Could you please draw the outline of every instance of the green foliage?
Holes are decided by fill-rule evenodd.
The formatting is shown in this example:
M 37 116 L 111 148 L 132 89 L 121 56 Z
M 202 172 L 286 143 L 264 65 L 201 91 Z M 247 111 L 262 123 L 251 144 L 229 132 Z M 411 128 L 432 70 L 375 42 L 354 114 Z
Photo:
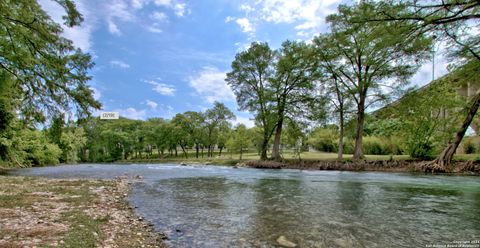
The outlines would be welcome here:
M 467 140 L 463 145 L 464 149 L 464 153 L 467 154 L 472 154 L 476 153 L 477 149 L 477 148 L 474 143 L 470 140 Z
M 361 139 L 363 137 L 365 108 L 378 101 L 385 101 L 407 83 L 407 79 L 415 73 L 419 66 L 419 62 L 428 57 L 429 53 L 430 39 L 423 36 L 413 38 L 408 35 L 414 26 L 408 23 L 399 24 L 372 22 L 362 22 L 358 20 L 376 17 L 379 3 L 368 1 L 362 1 L 352 6 L 340 5 L 337 13 L 327 17 L 332 32 L 318 36 L 313 41 L 322 60 L 321 66 L 330 69 L 333 65 L 333 70 L 338 72 L 338 79 L 345 87 L 347 92 L 356 103 L 357 115 L 356 131 L 355 135 L 358 145 L 355 149 L 354 158 L 358 159 L 363 157 Z M 384 91 L 388 87 L 392 92 Z
M 286 118 L 293 119 L 298 119 L 302 117 L 322 116 L 324 101 L 314 100 L 314 81 L 319 77 L 319 73 L 314 49 L 303 42 L 296 42 L 286 40 L 278 50 L 271 50 L 267 43 L 252 43 L 248 50 L 238 53 L 232 63 L 232 71 L 227 74 L 227 81 L 236 95 L 238 104 L 241 110 L 248 110 L 254 113 L 257 125 L 263 129 L 263 138 L 261 142 L 261 158 L 266 160 L 266 153 L 270 139 L 275 130 L 275 136 L 272 157 L 279 158 L 279 149 L 283 126 Z M 317 110 L 313 116 L 313 110 Z
M 377 121 L 373 121 L 371 126 L 373 134 L 381 134 L 401 136 L 405 139 L 405 150 L 411 157 L 418 158 L 430 158 L 446 143 L 451 139 L 455 129 L 461 121 L 463 113 L 459 110 L 464 108 L 466 104 L 463 98 L 459 96 L 457 91 L 459 86 L 464 83 L 460 82 L 453 71 L 452 73 L 438 80 L 425 87 L 407 94 L 397 103 L 387 108 L 378 111 L 378 116 Z
M 334 128 L 315 128 L 310 134 L 308 141 L 309 145 L 310 145 L 314 148 L 319 151 L 328 152 L 337 152 L 338 150 L 338 130 Z
M 235 119 L 235 116 L 223 103 L 215 102 L 213 108 L 207 110 L 204 115 L 205 117 L 204 122 L 206 129 L 205 145 L 208 147 L 208 156 L 213 158 L 213 153 L 214 145 L 219 144 L 223 149 L 223 145 L 226 141 L 225 137 L 225 133 L 230 129 L 230 125 L 229 121 Z M 219 143 L 220 136 L 222 138 Z
M 81 148 L 85 146 L 87 139 L 83 128 L 79 127 L 71 127 L 66 130 L 61 134 L 60 143 L 60 147 L 62 150 L 62 159 L 61 157 L 62 162 L 71 163 L 75 163 L 81 160 L 80 159 L 78 154 Z
M 19 94 L 10 96 L 12 100 L 20 100 L 22 104 L 17 106 L 23 118 L 43 121 L 48 117 L 72 109 L 77 110 L 78 114 L 90 114 L 90 108 L 100 108 L 100 103 L 93 98 L 92 90 L 86 84 L 89 79 L 88 70 L 93 66 L 90 55 L 84 53 L 74 47 L 72 41 L 62 37 L 62 27 L 53 21 L 41 8 L 37 1 L 25 0 L 11 1 L 0 1 L 0 46 L 0 60 L 2 71 L 8 73 L 16 83 L 14 85 Z M 67 14 L 64 19 L 69 26 L 79 25 L 82 19 L 80 14 L 76 10 L 72 1 L 58 1 L 66 10 Z
M 234 152 L 239 154 L 239 159 L 242 159 L 242 156 L 245 151 L 250 147 L 251 143 L 251 131 L 247 129 L 245 125 L 241 124 L 234 129 L 231 136 L 228 140 L 226 145 L 228 149 L 231 154 Z
M 247 110 L 254 113 L 255 117 L 256 125 L 262 129 L 262 140 L 260 145 L 261 153 L 261 159 L 266 160 L 268 145 L 278 119 L 276 115 L 273 99 L 274 93 L 269 85 L 270 81 L 275 76 L 274 60 L 276 55 L 275 51 L 271 50 L 267 43 L 257 43 L 253 42 L 247 50 L 236 54 L 235 58 L 231 65 L 232 71 L 227 74 L 226 81 L 232 89 L 235 94 L 240 110 Z
M 365 136 L 367 137 L 363 137 L 364 151 L 365 154 L 374 155 L 388 155 L 392 154 L 393 155 L 394 153 L 391 146 L 388 141 L 388 140 L 373 136 Z
M 49 143 L 44 133 L 38 130 L 22 129 L 15 132 L 15 136 L 9 140 L 9 160 L 20 166 L 41 166 L 58 164 L 62 151 L 56 144 Z

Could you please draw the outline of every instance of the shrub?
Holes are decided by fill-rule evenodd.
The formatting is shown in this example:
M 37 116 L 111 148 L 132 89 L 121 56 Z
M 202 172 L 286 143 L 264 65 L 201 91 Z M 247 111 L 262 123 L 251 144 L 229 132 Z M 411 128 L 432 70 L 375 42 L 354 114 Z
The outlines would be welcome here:
M 475 146 L 471 140 L 467 140 L 464 144 L 463 146 L 464 148 L 464 153 L 467 154 L 472 154 L 476 153 L 476 149 L 477 150 Z
M 334 129 L 330 128 L 316 128 L 311 134 L 309 138 L 308 144 L 315 148 L 317 150 L 325 152 L 337 152 L 338 150 L 338 131 Z
M 423 143 L 415 143 L 410 145 L 409 148 L 409 153 L 410 157 L 414 158 L 431 159 L 433 156 L 433 152 L 434 148 L 432 144 L 430 143 L 425 142 Z
M 365 154 L 376 155 L 385 155 L 392 154 L 392 150 L 390 146 L 389 142 L 378 137 L 372 136 L 368 136 L 363 138 L 363 146 L 364 152 Z

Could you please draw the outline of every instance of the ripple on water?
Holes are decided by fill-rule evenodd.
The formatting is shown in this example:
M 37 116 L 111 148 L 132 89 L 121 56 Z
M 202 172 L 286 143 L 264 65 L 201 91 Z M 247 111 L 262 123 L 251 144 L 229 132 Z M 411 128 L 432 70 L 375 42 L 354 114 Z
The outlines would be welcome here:
M 456 240 L 478 240 L 480 236 L 480 182 L 478 177 L 412 175 L 399 173 L 382 173 L 319 171 L 235 169 L 211 166 L 145 165 L 81 165 L 30 169 L 14 172 L 15 174 L 56 177 L 110 178 L 120 175 L 142 175 L 144 181 L 134 184 L 130 200 L 137 207 L 136 211 L 154 224 L 157 229 L 166 232 L 173 247 L 269 247 L 277 245 L 277 239 L 282 236 L 301 247 L 423 247 L 434 244 L 444 244 Z

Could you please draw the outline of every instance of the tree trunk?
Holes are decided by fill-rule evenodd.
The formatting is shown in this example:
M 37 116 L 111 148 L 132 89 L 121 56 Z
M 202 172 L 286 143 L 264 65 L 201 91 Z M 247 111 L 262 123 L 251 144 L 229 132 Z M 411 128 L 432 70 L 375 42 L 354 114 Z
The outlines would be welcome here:
M 273 159 L 278 161 L 281 160 L 280 149 L 281 137 L 283 125 L 283 117 L 280 117 L 278 122 L 276 128 L 273 146 L 272 151 L 272 157 Z
M 181 144 L 181 148 L 184 154 L 185 158 L 188 158 L 188 156 L 184 146 L 182 145 Z
M 361 95 L 357 110 L 357 124 L 356 129 L 355 144 L 353 160 L 356 161 L 360 161 L 358 160 L 364 159 L 363 148 L 363 138 L 364 124 L 365 112 L 364 114 L 365 108 L 365 96 Z
M 243 147 L 241 145 L 240 148 L 240 155 L 239 159 L 242 160 L 243 151 Z
M 262 160 L 266 160 L 268 159 L 267 155 L 268 143 L 268 138 L 265 134 L 262 142 L 260 158 Z
M 196 147 L 196 158 L 199 158 L 199 146 L 197 142 Z
M 175 157 L 178 157 L 178 151 L 176 146 L 174 152 L 175 150 Z
M 344 118 L 343 107 L 343 103 L 340 103 L 340 130 L 338 148 L 338 156 L 337 158 L 340 162 L 343 158 L 343 151 L 344 143 L 343 145 L 344 133 Z
M 467 130 L 476 114 L 480 105 L 480 90 L 473 100 L 468 113 L 465 119 L 462 124 L 461 128 L 458 130 L 454 139 L 453 143 L 448 144 L 447 146 L 440 154 L 432 163 L 432 165 L 436 165 L 438 166 L 437 170 L 444 171 L 450 167 L 452 162 L 453 157 L 455 153 Z
M 223 148 L 222 146 L 220 149 L 219 147 L 219 157 L 221 157 L 222 152 Z

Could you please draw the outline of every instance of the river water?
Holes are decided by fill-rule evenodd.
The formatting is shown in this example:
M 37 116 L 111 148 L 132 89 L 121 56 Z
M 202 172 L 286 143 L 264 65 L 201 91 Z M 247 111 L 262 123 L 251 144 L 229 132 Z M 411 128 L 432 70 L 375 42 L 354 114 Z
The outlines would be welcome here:
M 174 247 L 278 247 L 277 239 L 282 236 L 302 247 L 432 247 L 440 245 L 458 245 L 462 242 L 476 243 L 480 248 L 480 178 L 467 176 L 440 176 L 399 173 L 277 170 L 267 170 L 213 166 L 145 165 L 108 165 L 90 164 L 24 169 L 13 171 L 17 175 L 40 176 L 59 178 L 94 178 L 107 179 L 125 175 L 133 176 L 140 175 L 143 179 L 134 185 L 129 201 L 140 215 L 154 224 L 157 230 L 166 233 L 169 238 L 167 243 Z

